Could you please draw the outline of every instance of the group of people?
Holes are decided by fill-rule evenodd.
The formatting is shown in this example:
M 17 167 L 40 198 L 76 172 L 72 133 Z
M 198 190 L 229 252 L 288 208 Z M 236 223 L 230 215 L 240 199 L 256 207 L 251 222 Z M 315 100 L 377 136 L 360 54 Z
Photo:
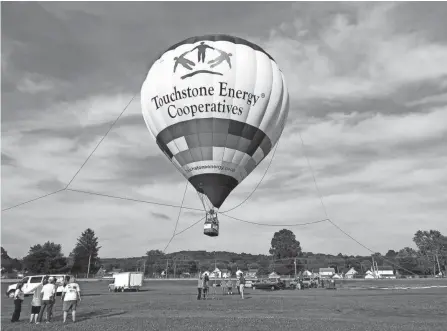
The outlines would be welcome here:
M 198 280 L 198 293 L 197 300 L 201 300 L 203 297 L 204 301 L 208 295 L 209 291 L 209 277 L 207 274 L 203 275 L 200 272 Z M 234 282 L 230 279 L 228 280 L 222 280 L 220 284 L 221 286 L 223 295 L 233 295 L 233 286 Z M 242 272 L 237 277 L 236 283 L 235 285 L 239 294 L 243 300 L 244 298 L 244 290 L 246 281 Z M 214 282 L 213 287 L 217 286 Z
M 14 295 L 14 311 L 12 317 L 11 322 L 18 322 L 20 317 L 22 305 L 25 295 L 33 293 L 33 296 L 31 302 L 31 312 L 29 322 L 39 324 L 42 322 L 44 313 L 46 312 L 45 323 L 50 323 L 53 318 L 53 309 L 56 302 L 56 298 L 58 285 L 56 281 L 55 277 L 44 276 L 40 284 L 27 291 L 23 291 L 23 283 L 18 283 Z M 72 321 L 75 322 L 76 318 L 76 311 L 77 305 L 81 300 L 80 291 L 80 287 L 75 281 L 73 277 L 67 276 L 63 279 L 63 292 L 62 290 L 61 300 L 63 304 L 63 321 L 65 324 L 70 309 L 72 313 Z

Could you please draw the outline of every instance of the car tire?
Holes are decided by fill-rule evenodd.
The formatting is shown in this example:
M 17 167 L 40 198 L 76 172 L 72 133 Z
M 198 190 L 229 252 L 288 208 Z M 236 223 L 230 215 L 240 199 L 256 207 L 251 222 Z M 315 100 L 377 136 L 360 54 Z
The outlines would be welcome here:
M 15 291 L 11 290 L 12 291 L 9 291 L 7 295 L 8 295 L 9 298 L 14 298 Z

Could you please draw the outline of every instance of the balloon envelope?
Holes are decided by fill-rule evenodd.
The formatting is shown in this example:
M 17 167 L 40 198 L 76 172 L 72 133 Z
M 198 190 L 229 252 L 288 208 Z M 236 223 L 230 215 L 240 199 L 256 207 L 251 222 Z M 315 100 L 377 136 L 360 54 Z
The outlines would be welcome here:
M 209 35 L 187 39 L 169 48 L 151 66 L 141 90 L 141 102 L 143 115 L 149 130 L 153 135 L 159 147 L 171 161 L 198 191 L 206 195 L 215 208 L 219 208 L 233 189 L 246 178 L 267 155 L 278 140 L 283 130 L 289 109 L 288 93 L 284 76 L 271 56 L 258 46 L 243 39 L 224 35 Z

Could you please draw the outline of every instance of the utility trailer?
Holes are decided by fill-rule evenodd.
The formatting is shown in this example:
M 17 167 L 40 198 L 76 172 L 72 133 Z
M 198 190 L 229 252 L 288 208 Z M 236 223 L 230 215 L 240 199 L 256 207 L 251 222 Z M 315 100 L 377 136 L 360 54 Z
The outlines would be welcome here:
M 115 278 L 113 283 L 109 284 L 109 291 L 117 292 L 121 291 L 122 292 L 132 290 L 139 291 L 143 284 L 143 272 L 124 272 L 122 273 L 118 273 L 112 276 Z

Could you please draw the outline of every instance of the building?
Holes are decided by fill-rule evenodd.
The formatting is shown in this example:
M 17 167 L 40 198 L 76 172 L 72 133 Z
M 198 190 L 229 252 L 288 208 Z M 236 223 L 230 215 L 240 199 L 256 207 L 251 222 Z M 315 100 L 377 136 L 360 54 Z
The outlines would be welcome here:
M 106 276 L 106 270 L 101 266 L 97 273 L 96 273 L 95 277 L 98 278 L 102 278 Z
M 210 278 L 221 278 L 221 271 L 220 269 L 216 267 L 209 275 Z
M 357 273 L 358 275 L 358 272 L 353 268 L 350 269 L 346 272 L 344 277 L 348 279 L 350 279 L 354 278 Z
M 378 278 L 390 278 L 395 279 L 396 277 L 394 273 L 394 270 L 392 266 L 377 266 L 376 269 L 376 273 Z
M 319 276 L 322 278 L 330 278 L 334 276 L 335 274 L 335 269 L 333 268 L 319 268 Z
M 221 278 L 230 278 L 231 276 L 231 271 L 230 271 L 227 269 L 221 269 Z

